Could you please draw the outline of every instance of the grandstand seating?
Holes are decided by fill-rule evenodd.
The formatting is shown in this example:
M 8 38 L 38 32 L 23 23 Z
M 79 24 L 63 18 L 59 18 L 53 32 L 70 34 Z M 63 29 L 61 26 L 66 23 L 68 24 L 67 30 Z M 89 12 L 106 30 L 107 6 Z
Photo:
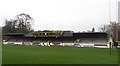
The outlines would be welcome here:
M 79 43 L 82 44 L 85 46 L 86 46 L 88 44 L 92 44 L 88 46 L 93 46 L 93 44 L 108 44 L 108 38 L 106 36 L 108 35 L 105 33 L 89 33 L 91 34 L 87 33 L 79 33 L 75 34 L 75 32 L 72 36 L 72 32 L 71 34 L 68 30 L 68 32 L 63 32 L 63 35 L 62 33 L 63 36 L 57 36 L 59 37 L 53 36 L 42 36 L 38 37 L 40 36 L 35 36 L 31 34 L 30 34 L 23 36 L 22 34 L 17 36 L 13 35 L 15 36 L 7 36 L 7 41 L 10 42 L 10 41 L 13 42 L 29 42 L 27 43 L 31 42 L 35 45 L 41 45 L 41 46 L 45 45 L 49 46 L 51 43 L 51 45 L 54 44 L 56 46 L 60 44 L 62 44 L 60 45 L 64 44 L 64 46 L 71 46 L 75 43 Z M 69 36 L 66 35 L 67 33 L 68 35 Z M 84 44 L 87 44 L 86 45 L 85 45 Z

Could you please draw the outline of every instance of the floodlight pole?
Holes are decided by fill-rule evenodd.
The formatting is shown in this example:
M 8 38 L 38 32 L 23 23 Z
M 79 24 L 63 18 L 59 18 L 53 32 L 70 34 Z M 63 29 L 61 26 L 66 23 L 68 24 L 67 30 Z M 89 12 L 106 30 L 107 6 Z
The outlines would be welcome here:
M 109 1 L 109 22 L 111 22 L 111 4 L 110 0 Z M 109 43 L 110 47 L 109 45 L 110 49 L 110 55 L 111 53 L 111 42 Z

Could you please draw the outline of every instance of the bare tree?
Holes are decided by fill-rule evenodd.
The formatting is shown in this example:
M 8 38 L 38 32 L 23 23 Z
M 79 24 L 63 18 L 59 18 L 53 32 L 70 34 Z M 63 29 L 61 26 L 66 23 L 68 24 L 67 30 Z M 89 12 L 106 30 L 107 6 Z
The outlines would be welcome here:
M 2 30 L 3 33 L 14 33 L 15 31 L 15 26 L 14 26 L 17 21 L 18 20 L 9 19 L 11 20 L 5 20 L 5 25 Z
M 109 25 L 103 25 L 99 27 L 99 31 L 102 32 L 106 32 L 110 35 L 109 36 L 113 37 L 113 41 L 115 42 L 119 40 L 120 40 L 120 34 L 119 36 L 120 32 L 120 23 L 118 23 L 115 21 L 112 22 L 111 21 Z
M 22 13 L 16 16 L 16 17 L 18 21 L 18 28 L 20 31 L 20 32 L 24 33 L 22 32 L 27 33 L 33 29 L 31 29 L 31 25 L 32 25 L 34 21 L 32 17 L 31 17 L 27 14 Z
M 108 25 L 101 25 L 98 29 L 99 32 L 108 32 L 110 28 L 110 26 Z
M 3 28 L 3 32 L 6 33 L 30 33 L 28 32 L 32 31 L 31 25 L 32 25 L 34 21 L 32 17 L 31 17 L 27 14 L 22 13 L 18 15 L 17 15 L 15 19 L 5 20 L 5 26 Z
M 116 41 L 118 40 L 118 35 L 117 37 L 118 33 L 118 22 L 117 24 L 114 20 L 114 22 L 110 22 L 110 30 L 111 28 L 110 32 L 112 33 L 112 36 L 115 42 Z
M 109 25 L 104 25 L 101 27 L 100 28 L 102 32 L 106 32 L 110 35 L 112 36 L 114 41 L 118 41 L 120 32 L 120 23 L 116 23 L 116 21 L 113 21 L 112 23 L 111 21 Z

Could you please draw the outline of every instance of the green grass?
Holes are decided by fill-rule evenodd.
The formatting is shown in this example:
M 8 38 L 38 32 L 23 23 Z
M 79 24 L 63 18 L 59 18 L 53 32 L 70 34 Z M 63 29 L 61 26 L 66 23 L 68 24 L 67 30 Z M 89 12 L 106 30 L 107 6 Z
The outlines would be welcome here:
M 22 46 L 4 45 L 2 48 L 3 54 L 3 58 L 2 56 L 3 60 L 3 64 L 117 64 L 118 62 L 118 58 L 117 49 L 112 48 L 112 52 L 113 53 L 109 54 L 109 49 L 103 48 L 84 48 L 68 47 L 48 47 L 32 46 Z
M 0 42 L 0 65 L 2 65 L 2 46 Z

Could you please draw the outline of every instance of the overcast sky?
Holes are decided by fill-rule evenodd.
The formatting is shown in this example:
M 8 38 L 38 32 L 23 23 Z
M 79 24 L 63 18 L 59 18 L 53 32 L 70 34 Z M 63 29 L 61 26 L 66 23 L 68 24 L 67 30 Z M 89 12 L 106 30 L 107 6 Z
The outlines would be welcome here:
M 33 27 L 36 30 L 64 30 L 81 31 L 92 30 L 93 27 L 97 28 L 96 29 L 96 31 L 98 27 L 103 24 L 109 24 L 109 0 L 0 0 L 0 26 L 2 26 L 5 19 L 8 19 L 13 18 L 17 15 L 21 13 L 25 13 L 30 15 L 35 21 Z M 116 19 L 116 5 L 118 0 L 110 0 L 111 4 L 111 21 L 115 21 Z

